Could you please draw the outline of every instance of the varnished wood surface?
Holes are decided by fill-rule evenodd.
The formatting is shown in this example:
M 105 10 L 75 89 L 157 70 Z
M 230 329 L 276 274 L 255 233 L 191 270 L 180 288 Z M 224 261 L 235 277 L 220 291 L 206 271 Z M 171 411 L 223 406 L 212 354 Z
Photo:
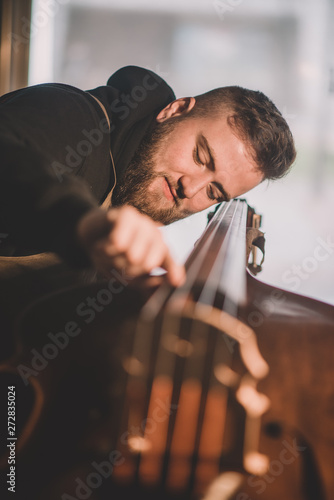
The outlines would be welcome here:
M 48 340 L 47 333 L 62 331 L 69 321 L 76 321 L 82 330 L 79 336 L 70 340 L 70 344 L 35 377 L 45 393 L 44 407 L 39 425 L 22 453 L 19 465 L 21 480 L 36 477 L 36 481 L 28 483 L 43 486 L 38 476 L 45 479 L 44 491 L 37 498 L 53 500 L 59 492 L 71 492 L 75 478 L 89 471 L 92 460 L 101 461 L 113 444 L 113 426 L 117 412 L 117 395 L 109 393 L 118 370 L 122 352 L 126 347 L 125 338 L 120 339 L 119 321 L 136 315 L 145 299 L 142 289 L 127 287 L 88 324 L 76 312 L 78 305 L 90 297 L 94 297 L 107 285 L 101 283 L 73 289 L 64 294 L 55 295 L 41 301 L 28 311 L 20 325 L 19 344 L 26 354 L 19 363 L 30 365 L 32 348 L 40 350 Z M 260 350 L 270 367 L 269 375 L 260 383 L 260 390 L 270 397 L 271 407 L 263 418 L 263 425 L 274 422 L 282 424 L 282 434 L 275 439 L 262 432 L 260 451 L 268 454 L 272 464 L 272 471 L 264 478 L 247 478 L 243 489 L 244 499 L 262 498 L 266 500 L 305 500 L 301 486 L 304 449 L 294 456 L 290 451 L 283 452 L 283 461 L 280 458 L 284 449 L 297 449 L 294 443 L 297 435 L 302 435 L 315 455 L 328 500 L 334 496 L 332 469 L 334 457 L 333 400 L 333 307 L 286 292 L 276 291 L 249 276 L 248 280 L 249 304 L 242 317 L 261 323 L 260 314 L 248 316 L 254 312 L 262 314 L 263 323 L 258 327 L 254 326 L 258 339 Z M 105 500 L 110 482 L 106 481 L 90 498 Z M 274 296 L 279 307 L 269 306 Z M 291 463 L 283 463 L 292 457 Z M 146 296 L 151 293 L 148 286 Z
M 237 274 L 244 273 L 245 251 L 245 235 L 239 239 L 240 219 L 233 214 L 245 214 L 243 203 L 232 201 L 225 212 L 226 220 L 219 221 L 210 246 L 205 244 L 216 220 L 197 247 L 201 252 L 196 274 L 190 268 L 192 287 L 176 296 L 173 308 L 180 313 L 180 321 L 168 323 L 171 336 L 187 341 L 190 330 L 195 332 L 189 345 L 195 354 L 187 365 L 194 381 L 179 384 L 183 364 L 180 352 L 172 351 L 178 360 L 167 385 L 151 385 L 163 395 L 170 382 L 184 403 L 169 420 L 175 423 L 175 436 L 168 430 L 169 447 L 166 455 L 161 443 L 153 449 L 159 450 L 156 460 L 164 464 L 159 489 L 140 488 L 133 472 L 136 459 L 127 459 L 128 447 L 119 448 L 119 430 L 123 424 L 124 402 L 128 403 L 128 385 L 124 362 L 130 354 L 139 311 L 162 279 L 129 280 L 126 276 L 115 273 L 109 281 L 89 282 L 90 277 L 69 273 L 57 262 L 49 270 L 40 262 L 40 269 L 19 269 L 2 280 L 2 317 L 15 332 L 16 345 L 7 346 L 13 355 L 2 368 L 1 383 L 6 382 L 6 371 L 11 382 L 17 373 L 18 400 L 23 401 L 18 444 L 18 499 L 55 500 L 66 494 L 76 498 L 78 481 L 84 481 L 94 470 L 93 464 L 105 461 L 111 452 L 119 452 L 125 460 L 125 468 L 115 464 L 114 480 L 107 474 L 99 486 L 90 490 L 89 497 L 94 500 L 125 499 L 197 499 L 196 491 L 188 487 L 193 478 L 195 467 L 188 481 L 183 472 L 188 466 L 181 453 L 191 451 L 189 436 L 194 433 L 193 419 L 198 407 L 200 382 L 204 404 L 211 400 L 210 363 L 217 348 L 222 359 L 231 361 L 235 379 L 231 387 L 218 380 L 228 395 L 227 415 L 221 407 L 222 429 L 217 434 L 226 440 L 220 460 L 201 470 L 236 470 L 244 475 L 244 484 L 236 495 L 223 497 L 238 500 L 332 500 L 334 493 L 332 472 L 334 460 L 333 399 L 333 352 L 334 310 L 332 306 L 271 287 L 248 275 L 247 280 L 231 279 L 227 259 Z M 247 475 L 242 452 L 246 435 L 246 405 L 238 402 L 237 387 L 251 372 L 258 391 L 269 398 L 270 408 L 261 418 L 259 452 L 268 455 L 269 471 L 260 477 Z M 269 366 L 268 374 L 258 385 L 257 368 L 239 349 L 244 340 L 237 337 L 242 332 L 256 337 L 261 354 Z M 146 336 L 148 327 L 142 333 L 147 340 L 141 347 L 158 351 L 164 352 L 159 331 L 155 337 Z M 151 478 L 153 469 L 158 470 L 153 455 L 147 454 L 138 471 Z M 171 482 L 175 485 L 188 482 L 187 490 L 168 490 L 168 470 L 176 470 Z M 238 292 L 232 296 L 247 298 L 239 308 L 229 295 L 230 289 Z M 240 318 L 248 327 L 228 334 L 228 325 L 240 325 Z M 206 448 L 215 449 L 214 438 L 207 432 Z M 192 314 L 200 297 L 203 301 L 200 315 Z M 223 268 L 228 271 L 224 276 L 224 287 L 220 288 L 219 275 Z M 216 422 L 215 405 L 211 405 L 209 421 Z M 116 478 L 123 475 L 127 484 L 115 486 Z M 219 321 L 222 307 L 230 322 Z M 54 347 L 56 335 L 67 345 Z M 191 459 L 196 468 L 202 457 L 193 455 Z M 29 371 L 28 386 L 24 384 L 24 370 Z M 162 373 L 165 360 L 159 357 Z M 223 500 L 222 496 L 213 495 L 213 500 Z M 153 414 L 155 407 L 148 406 L 147 411 Z M 133 400 L 142 400 L 139 391 Z M 159 300 L 150 303 L 159 308 Z M 64 287 L 60 292 L 46 292 Z M 262 358 L 252 356 L 259 364 Z

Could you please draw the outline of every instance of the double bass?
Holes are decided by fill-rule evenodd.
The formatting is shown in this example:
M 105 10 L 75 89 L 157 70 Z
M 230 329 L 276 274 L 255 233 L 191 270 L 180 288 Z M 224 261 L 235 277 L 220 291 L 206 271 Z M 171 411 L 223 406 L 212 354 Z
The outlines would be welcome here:
M 247 228 L 253 226 L 259 218 L 243 199 L 221 204 L 186 262 L 187 278 L 184 286 L 174 289 L 159 277 L 131 280 L 116 270 L 110 280 L 68 288 L 41 298 L 27 308 L 17 323 L 17 353 L 0 367 L 1 392 L 13 387 L 16 397 L 15 441 L 11 441 L 5 428 L 7 442 L 15 443 L 15 476 L 16 498 L 40 500 L 178 499 L 187 500 L 334 500 L 334 394 L 333 381 L 334 310 L 332 306 L 261 283 L 247 269 Z M 8 474 L 10 449 L 4 445 L 0 463 L 3 474 Z

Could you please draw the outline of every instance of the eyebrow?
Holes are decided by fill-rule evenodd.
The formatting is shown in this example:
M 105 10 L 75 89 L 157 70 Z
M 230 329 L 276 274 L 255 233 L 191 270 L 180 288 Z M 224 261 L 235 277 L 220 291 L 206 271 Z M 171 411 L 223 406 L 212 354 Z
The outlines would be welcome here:
M 200 133 L 198 137 L 198 141 L 201 147 L 204 147 L 206 149 L 210 159 L 210 163 L 213 171 L 216 171 L 215 162 L 215 155 L 209 144 L 207 138 L 202 134 L 204 133 Z M 219 201 L 230 201 L 231 197 L 228 194 L 223 187 L 221 183 L 215 181 L 211 183 L 222 193 L 222 197 L 223 199 Z

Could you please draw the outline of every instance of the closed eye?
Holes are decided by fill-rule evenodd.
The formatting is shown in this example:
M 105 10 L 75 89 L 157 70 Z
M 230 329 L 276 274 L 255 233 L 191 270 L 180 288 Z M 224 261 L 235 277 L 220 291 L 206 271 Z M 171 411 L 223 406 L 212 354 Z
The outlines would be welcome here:
M 215 201 L 223 201 L 223 199 L 221 195 L 221 193 L 216 187 L 211 184 L 209 184 L 207 188 L 207 196 L 210 200 Z M 193 151 L 193 158 L 195 163 L 200 166 L 203 166 L 204 164 L 201 160 L 199 156 L 199 154 L 198 147 L 195 147 Z
M 221 197 L 220 193 L 216 192 L 218 190 L 214 190 L 211 184 L 210 183 L 207 189 L 207 195 L 210 200 L 219 201 L 221 201 Z
M 207 191 L 207 195 L 209 199 L 218 202 L 228 201 L 230 197 L 225 196 L 222 192 L 221 187 L 217 182 L 218 185 L 214 185 L 216 184 L 214 181 L 213 183 L 208 185 Z
M 215 155 L 213 150 L 210 146 L 208 141 L 202 132 L 197 137 L 197 143 L 201 146 L 196 146 L 193 154 L 195 162 L 199 165 L 205 165 L 212 173 L 216 172 L 216 162 Z M 207 195 L 209 199 L 219 202 L 225 201 L 229 201 L 231 197 L 226 191 L 223 186 L 220 182 L 214 181 L 209 184 L 207 188 Z M 202 162 L 199 154 L 199 147 L 200 147 L 201 156 L 205 158 Z
M 198 147 L 195 147 L 193 151 L 193 156 L 194 162 L 198 165 L 203 165 L 203 163 L 202 163 L 200 158 L 199 155 Z

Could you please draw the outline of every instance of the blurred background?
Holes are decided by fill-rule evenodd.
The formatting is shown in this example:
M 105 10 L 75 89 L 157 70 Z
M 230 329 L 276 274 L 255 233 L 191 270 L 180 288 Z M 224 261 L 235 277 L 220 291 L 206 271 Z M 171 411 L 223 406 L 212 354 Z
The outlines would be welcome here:
M 273 285 L 334 304 L 334 4 L 334 0 L 51 0 L 33 0 L 30 12 L 28 1 L 1 2 L 2 13 L 0 75 L 1 93 L 20 86 L 56 81 L 87 89 L 105 84 L 109 76 L 120 67 L 131 64 L 150 68 L 166 79 L 178 97 L 197 94 L 216 87 L 235 84 L 264 92 L 272 99 L 288 121 L 295 138 L 298 157 L 291 173 L 281 181 L 263 183 L 244 197 L 263 217 L 262 227 L 266 235 L 266 259 L 259 279 Z M 164 229 L 165 236 L 177 259 L 183 262 L 206 225 L 206 214 L 202 213 Z M 4 72 L 4 64 L 9 57 L 12 61 L 12 73 Z M 19 71 L 28 67 L 28 81 Z M 9 8 L 13 19 L 8 21 Z

